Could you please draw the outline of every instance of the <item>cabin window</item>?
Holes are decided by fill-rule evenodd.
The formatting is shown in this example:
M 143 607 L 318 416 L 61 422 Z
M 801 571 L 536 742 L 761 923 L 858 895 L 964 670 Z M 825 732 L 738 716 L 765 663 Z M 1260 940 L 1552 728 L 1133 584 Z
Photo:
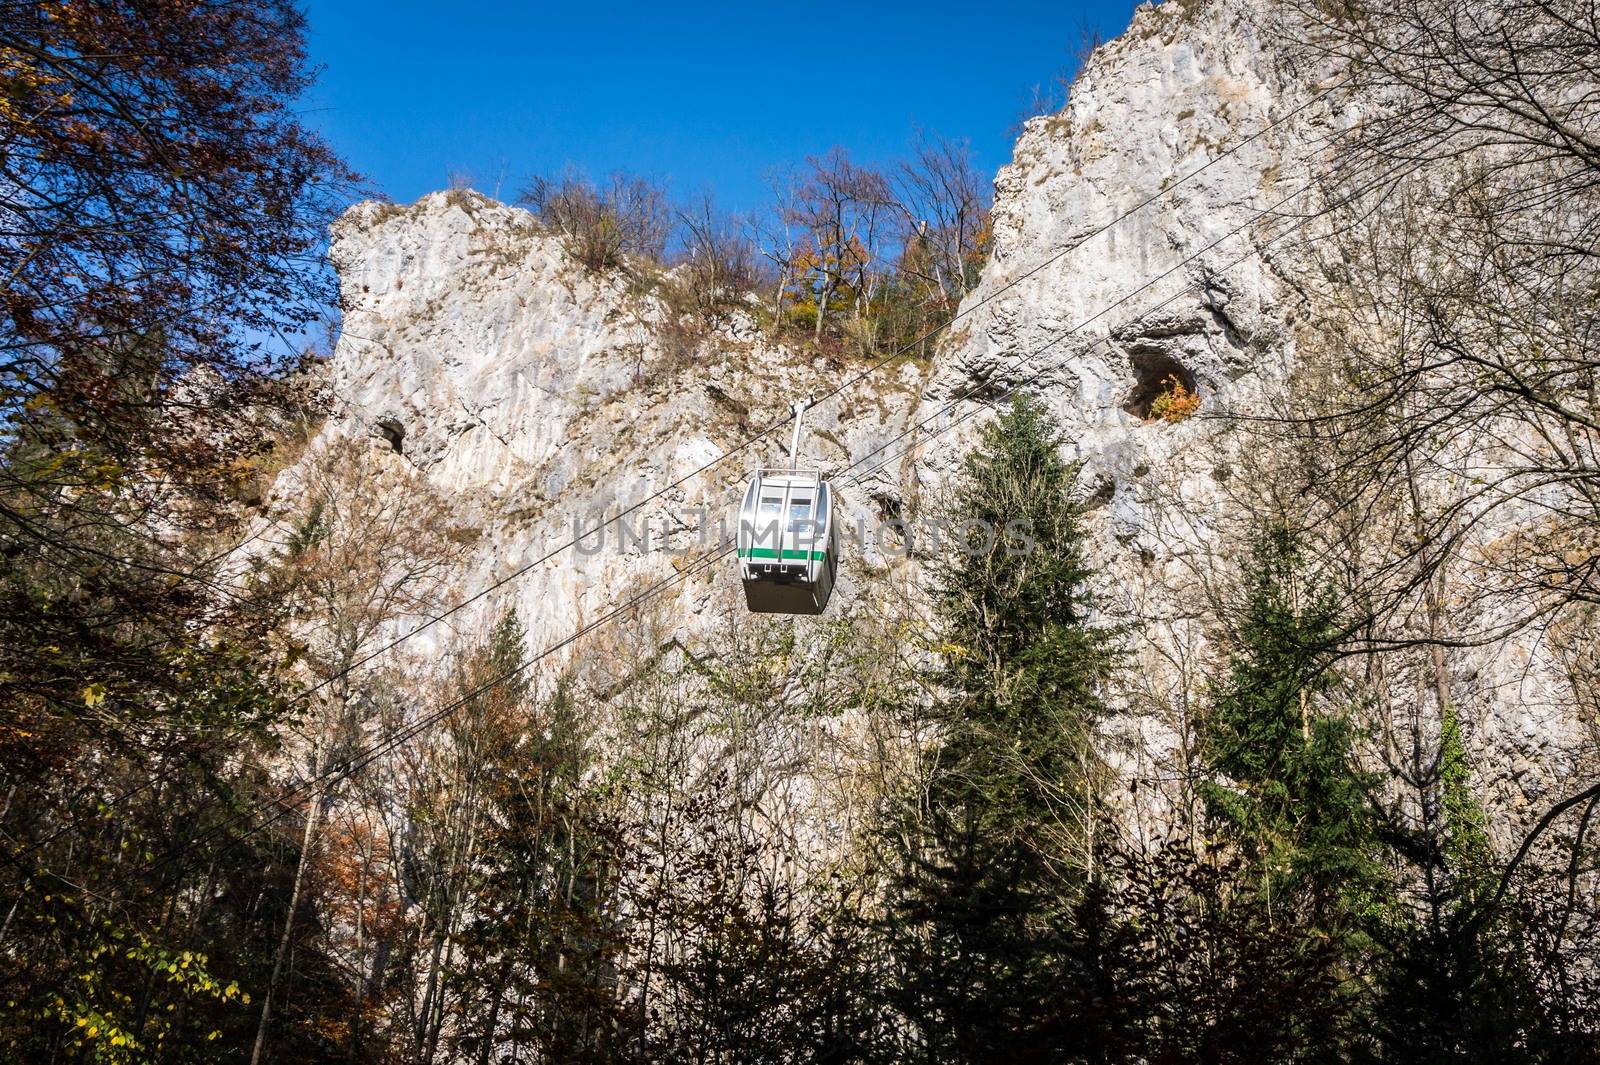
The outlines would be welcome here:
M 783 500 L 781 496 L 765 496 L 761 498 L 754 524 L 753 534 L 756 540 L 771 542 L 781 529 Z
M 811 529 L 811 503 L 809 499 L 795 499 L 790 502 L 788 530 L 792 533 L 809 533 Z

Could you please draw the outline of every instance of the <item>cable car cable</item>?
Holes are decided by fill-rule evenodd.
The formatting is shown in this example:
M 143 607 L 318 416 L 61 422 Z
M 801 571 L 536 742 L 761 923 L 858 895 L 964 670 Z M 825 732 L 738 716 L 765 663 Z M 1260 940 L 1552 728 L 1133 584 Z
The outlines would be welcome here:
M 956 323 L 1143 209 L 1154 203 L 1315 104 L 1348 80 L 1349 75 L 1323 88 L 1283 114 L 1158 191 L 1151 194 L 1007 282 L 994 291 L 812 400 L 806 409 L 814 408 L 867 378 L 952 327 Z M 616 513 L 582 535 L 564 542 L 423 623 L 394 638 L 295 697 L 297 701 L 307 697 L 523 575 L 579 543 L 581 539 L 616 522 L 770 436 L 795 418 L 792 412 L 739 441 L 735 446 Z
M 378 745 L 297 785 L 273 800 L 284 808 L 265 820 L 254 825 L 224 846 L 230 849 L 287 816 L 309 797 L 322 793 L 449 716 L 472 699 L 520 674 L 533 665 L 672 586 L 703 572 L 735 550 L 734 544 L 724 542 L 723 546 L 677 573 L 607 612 L 599 620 L 578 630 L 462 697 L 424 717 Z M 1178 265 L 1147 281 L 1106 308 L 1032 352 L 1036 355 L 1063 341 L 1113 307 L 1124 303 L 1134 295 L 1156 284 L 1180 268 L 1266 217 L 1289 200 L 1303 194 L 1314 186 L 1309 184 L 1289 194 L 1195 252 Z M 843 472 L 848 472 L 950 409 L 956 403 L 969 399 L 990 383 L 984 380 L 948 402 L 938 411 L 847 466 Z M 1230 269 L 1308 223 L 1316 214 L 1301 218 L 1263 245 L 1254 246 L 1225 267 Z M 980 404 L 961 417 L 902 450 L 901 457 L 937 438 L 987 407 Z M 1421 164 L 1401 165 L 1342 202 L 1348 203 L 1363 197 L 1401 170 L 1413 171 Z M 241 820 L 235 817 L 186 845 L 193 847 L 208 841 Z M 1132 320 L 1137 321 L 1162 308 L 1195 287 L 1189 284 Z M 154 871 L 169 861 L 178 852 L 171 850 L 150 865 L 146 872 Z M 1038 380 L 1041 375 L 1036 373 L 1016 383 Z M 313 789 L 305 795 L 297 797 L 297 793 L 308 787 Z M 180 878 L 193 867 L 187 867 L 179 872 Z M 892 458 L 867 473 L 879 470 Z M 1095 343 L 1109 341 L 1108 336 Z
M 1175 181 L 1148 196 L 972 304 L 820 396 L 808 406 L 816 406 L 855 385 L 950 328 L 954 324 L 1158 200 L 1317 103 L 1352 78 L 1351 74 L 1341 77 Z M 435 616 L 399 635 L 287 700 L 289 706 L 301 702 L 384 654 L 576 545 L 582 535 L 560 544 Z M 707 462 L 606 519 L 583 535 L 592 535 L 754 445 L 794 419 L 792 414 L 772 423 Z M 79 828 L 75 821 L 3 860 L 11 865 Z M 176 777 L 187 766 L 178 766 L 115 797 L 113 805 Z

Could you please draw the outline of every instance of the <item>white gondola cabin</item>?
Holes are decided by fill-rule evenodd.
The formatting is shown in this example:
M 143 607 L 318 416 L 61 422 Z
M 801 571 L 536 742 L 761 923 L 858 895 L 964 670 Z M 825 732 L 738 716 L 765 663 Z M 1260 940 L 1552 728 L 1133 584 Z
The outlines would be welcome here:
M 748 608 L 753 612 L 819 615 L 825 610 L 835 581 L 838 557 L 831 488 L 819 472 L 791 468 L 756 470 L 749 479 L 739 513 L 737 555 Z M 791 447 L 791 464 L 797 459 L 800 419 L 805 405 L 796 403 L 794 443 Z

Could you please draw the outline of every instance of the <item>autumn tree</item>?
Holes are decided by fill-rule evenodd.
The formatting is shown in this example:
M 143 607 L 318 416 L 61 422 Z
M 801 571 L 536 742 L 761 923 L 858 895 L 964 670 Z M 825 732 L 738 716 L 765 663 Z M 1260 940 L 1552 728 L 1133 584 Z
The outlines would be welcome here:
M 689 1061 L 758 1055 L 779 1060 L 849 1061 L 868 1055 L 884 1022 L 875 1009 L 869 928 L 859 917 L 866 886 L 840 874 L 840 861 L 805 778 L 827 756 L 821 723 L 837 712 L 843 693 L 831 683 L 853 627 L 845 624 L 802 635 L 787 626 L 759 626 L 720 637 L 715 657 L 689 657 L 675 682 L 687 696 L 680 714 L 668 706 L 644 707 L 666 753 L 687 740 L 680 784 L 661 778 L 646 803 L 629 804 L 644 831 L 631 832 L 629 898 L 656 928 L 655 935 L 634 942 L 654 946 L 648 961 L 653 1018 L 644 1044 L 664 1060 Z M 651 702 L 674 687 L 649 692 Z
M 900 162 L 894 180 L 902 220 L 900 272 L 925 286 L 925 296 L 951 308 L 976 286 L 992 234 L 987 189 L 974 164 L 969 144 L 920 131 L 912 142 L 911 157 Z
M 794 194 L 790 220 L 805 233 L 805 241 L 798 249 L 790 272 L 800 306 L 811 316 L 814 336 L 820 339 L 829 326 L 830 316 L 848 312 L 854 322 L 862 322 L 885 272 L 884 245 L 891 235 L 894 219 L 891 190 L 881 171 L 854 163 L 844 149 L 836 147 L 821 157 L 809 157 Z
M 646 178 L 617 172 L 598 185 L 575 168 L 554 177 L 534 176 L 519 197 L 551 230 L 561 236 L 576 259 L 591 271 L 628 267 L 631 259 L 653 264 L 663 260 L 670 238 L 674 221 L 664 188 Z
M 1331 211 L 1321 240 L 1307 249 L 1331 379 L 1314 416 L 1296 419 L 1305 436 L 1361 442 L 1337 453 L 1345 483 L 1369 496 L 1397 484 L 1417 483 L 1413 548 L 1385 564 L 1376 610 L 1394 610 L 1460 561 L 1481 568 L 1481 591 L 1504 604 L 1494 631 L 1438 633 L 1440 640 L 1495 639 L 1595 605 L 1595 555 L 1583 545 L 1595 517 L 1596 431 L 1592 290 L 1599 261 L 1590 238 L 1600 218 L 1594 140 L 1600 114 L 1585 86 L 1600 30 L 1586 4 L 1554 0 L 1477 6 L 1452 0 L 1388 0 L 1353 11 L 1307 5 L 1305 47 L 1350 70 L 1341 92 L 1380 102 L 1322 179 L 1332 204 L 1343 189 L 1378 174 L 1384 195 L 1375 210 L 1354 205 Z M 1489 527 L 1527 507 L 1541 515 L 1515 546 L 1490 558 L 1480 549 Z
M 1355 561 L 1343 594 L 1351 609 L 1350 644 L 1363 658 L 1403 799 L 1388 812 L 1408 883 L 1384 948 L 1384 1045 L 1392 1061 L 1431 1056 L 1445 1060 L 1579 1060 L 1592 1050 L 1591 989 L 1569 980 L 1559 993 L 1537 983 L 1562 971 L 1593 880 L 1581 830 L 1564 856 L 1545 817 L 1509 858 L 1472 825 L 1465 740 L 1471 731 L 1461 665 L 1474 646 L 1520 645 L 1536 658 L 1561 655 L 1563 644 L 1592 642 L 1596 481 L 1593 304 L 1597 111 L 1588 72 L 1600 32 L 1588 5 L 1549 0 L 1476 6 L 1449 0 L 1388 0 L 1362 6 L 1299 4 L 1305 49 L 1347 72 L 1338 92 L 1374 105 L 1322 177 L 1327 204 L 1358 183 L 1378 183 L 1374 206 L 1329 209 L 1307 250 L 1305 280 L 1318 308 L 1306 360 L 1323 379 L 1280 425 L 1280 439 L 1323 450 L 1308 496 L 1309 525 L 1331 531 L 1324 553 Z M 1547 817 L 1593 797 L 1592 767 L 1585 761 Z M 1577 713 L 1587 704 L 1580 675 L 1554 697 Z M 1415 676 L 1415 689 L 1396 694 L 1397 678 Z M 1474 610 L 1451 609 L 1464 596 Z
M 238 532 L 235 490 L 267 445 L 260 418 L 283 400 L 264 338 L 293 334 L 326 310 L 330 276 L 319 267 L 324 230 L 347 178 L 331 152 L 300 121 L 298 98 L 309 82 L 302 16 L 287 3 L 231 4 L 6 3 L 0 10 L 0 255 L 0 551 L 0 755 L 9 784 L 0 872 L 11 915 L 0 935 L 8 961 L 3 1034 L 13 1058 L 153 1056 L 160 1044 L 234 1040 L 243 991 L 221 972 L 247 979 L 259 970 L 232 949 L 260 927 L 239 896 L 272 896 L 257 847 L 219 852 L 214 809 L 248 802 L 262 782 L 243 760 L 258 757 L 289 710 L 272 667 L 277 604 L 232 582 L 224 559 Z M 182 852 L 190 860 L 154 871 L 154 856 Z
M 521 626 L 514 614 L 506 615 L 487 642 L 462 667 L 459 684 L 472 695 L 452 722 L 450 742 L 462 772 L 452 773 L 454 819 L 465 827 L 452 949 L 440 988 L 429 991 L 442 1017 L 450 994 L 454 1053 L 486 1064 L 505 1048 L 551 1060 L 582 1061 L 615 1060 L 628 1044 L 628 1023 L 619 976 L 624 939 L 616 907 L 620 844 L 605 793 L 594 778 L 595 756 L 591 715 L 566 678 L 558 678 L 549 694 L 536 696 L 530 679 L 515 670 L 525 655 Z M 488 679 L 508 678 L 483 692 Z
M 304 806 L 291 891 L 262 1004 L 252 1059 L 261 1060 L 266 1051 L 278 986 L 293 947 L 306 881 L 317 851 L 320 830 L 338 795 L 323 779 L 332 767 L 344 764 L 365 742 L 373 713 L 356 670 L 398 624 L 427 618 L 443 593 L 446 569 L 460 551 L 437 495 L 394 452 L 371 441 L 334 441 L 302 461 L 299 506 L 290 516 L 290 536 L 275 555 L 259 561 L 262 583 L 283 585 L 287 603 L 286 632 L 312 683 L 295 753 L 302 762 L 301 775 L 312 787 L 295 795 Z
M 887 171 L 857 163 L 841 148 L 807 159 L 804 168 L 776 179 L 777 217 L 761 229 L 763 252 L 777 269 L 777 292 L 789 294 L 791 318 L 810 326 L 815 341 L 827 335 L 847 336 L 865 352 L 906 344 L 923 337 L 949 320 L 961 298 L 975 286 L 990 242 L 988 195 L 966 144 L 920 133 L 913 142 L 911 156 Z
M 746 296 L 756 290 L 762 279 L 758 255 L 743 221 L 720 210 L 712 196 L 708 192 L 678 209 L 677 215 L 681 247 L 674 263 L 670 285 L 673 303 L 686 308 L 699 322 L 714 322 L 732 310 L 743 306 Z

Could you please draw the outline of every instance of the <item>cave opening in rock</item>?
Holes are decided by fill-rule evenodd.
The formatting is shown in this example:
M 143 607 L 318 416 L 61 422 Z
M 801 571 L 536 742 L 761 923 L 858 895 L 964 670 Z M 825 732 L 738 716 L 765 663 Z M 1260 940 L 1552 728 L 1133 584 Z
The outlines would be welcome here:
M 396 454 L 404 455 L 403 447 L 405 434 L 403 426 L 395 419 L 385 419 L 377 423 L 378 431 Z
M 1135 353 L 1130 358 L 1135 378 L 1135 382 L 1123 407 L 1125 411 L 1142 419 L 1152 418 L 1152 407 L 1163 393 L 1171 391 L 1174 379 L 1190 396 L 1198 393 L 1197 383 L 1193 373 L 1178 360 L 1168 354 L 1156 352 Z

